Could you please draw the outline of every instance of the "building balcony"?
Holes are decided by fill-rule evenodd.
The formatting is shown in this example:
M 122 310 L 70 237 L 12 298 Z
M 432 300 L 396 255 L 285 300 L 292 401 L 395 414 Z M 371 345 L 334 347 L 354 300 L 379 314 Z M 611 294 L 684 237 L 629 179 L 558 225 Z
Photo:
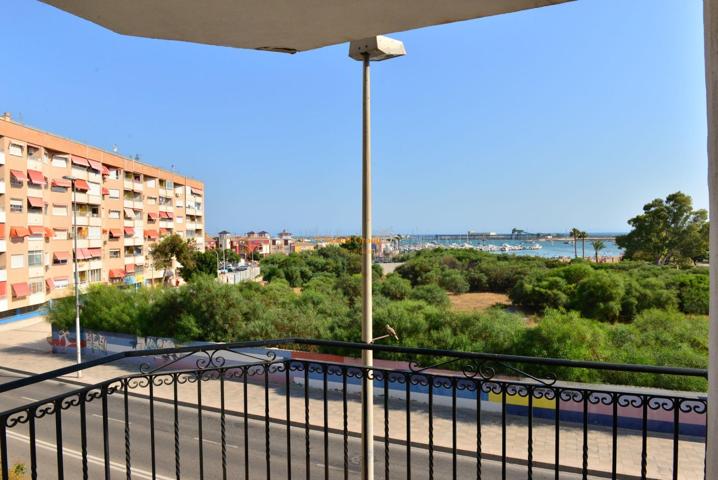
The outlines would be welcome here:
M 6 223 L 6 213 L 3 209 L 1 212 L 0 210 L 0 223 Z
M 89 248 L 101 248 L 103 245 L 103 241 L 100 237 L 99 239 L 88 239 L 88 242 Z
M 6 192 L 6 185 L 4 180 L 0 180 L 0 194 L 5 194 Z
M 90 217 L 87 215 L 82 215 L 78 214 L 76 218 L 77 219 L 74 219 L 75 223 L 79 226 L 87 226 L 89 225 Z
M 92 169 L 88 174 L 88 181 L 96 183 L 102 183 L 102 177 L 100 173 L 96 172 Z
M 124 201 L 123 199 L 123 206 L 129 208 L 133 208 L 134 206 L 134 201 L 125 199 Z
M 1 383 L 0 392 L 18 398 L 0 417 L 6 419 L 2 442 L 19 452 L 38 451 L 31 468 L 38 478 L 56 477 L 59 471 L 68 479 L 75 470 L 76 454 L 58 467 L 55 450 L 46 451 L 60 437 L 67 452 L 81 451 L 88 442 L 92 449 L 92 478 L 101 477 L 104 464 L 122 474 L 127 464 L 135 474 L 152 471 L 159 478 L 189 478 L 218 478 L 241 471 L 242 478 L 359 478 L 359 471 L 370 469 L 380 478 L 430 478 L 440 479 L 613 478 L 703 478 L 707 402 L 705 394 L 609 385 L 590 385 L 565 382 L 555 377 L 570 377 L 572 369 L 612 370 L 621 375 L 639 374 L 706 378 L 706 370 L 601 363 L 399 347 L 294 338 L 176 348 L 173 341 L 85 331 L 85 354 L 97 357 L 90 363 Z M 111 378 L 80 390 L 47 393 L 42 382 L 56 380 L 60 375 L 89 368 L 88 381 L 97 369 L 106 369 Z M 367 446 L 376 454 L 371 461 L 359 440 L 366 431 L 361 413 L 373 414 L 374 436 Z M 53 332 L 53 343 L 56 353 L 72 354 L 73 332 Z M 370 347 L 379 359 L 374 367 L 362 367 L 361 353 Z M 369 386 L 373 389 L 371 404 L 362 399 Z M 82 428 L 83 436 L 62 433 Z M 153 350 L 153 355 L 142 356 L 142 350 Z M 125 369 L 117 378 L 117 365 Z
M 88 194 L 87 199 L 87 203 L 89 204 L 96 205 L 100 205 L 102 200 L 102 197 L 98 195 L 92 195 Z
M 77 191 L 76 193 L 75 191 L 75 202 L 78 203 L 84 204 L 88 203 L 88 194 L 86 193 Z
M 143 201 L 134 201 L 133 208 L 141 210 L 144 208 L 144 204 Z
M 92 226 L 102 226 L 102 218 L 98 216 L 90 216 L 89 219 L 89 225 Z
M 0 269 L 0 281 L 7 281 L 7 270 L 3 267 L 4 268 Z

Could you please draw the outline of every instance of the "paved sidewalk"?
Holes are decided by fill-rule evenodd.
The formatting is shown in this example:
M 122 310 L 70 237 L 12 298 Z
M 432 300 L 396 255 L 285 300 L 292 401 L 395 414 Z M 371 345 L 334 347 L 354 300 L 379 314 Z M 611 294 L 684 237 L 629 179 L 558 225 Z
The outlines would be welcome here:
M 25 371 L 39 373 L 73 364 L 71 356 L 53 355 L 46 339 L 50 334 L 49 324 L 41 321 L 34 324 L 0 332 L 0 366 Z M 648 438 L 647 461 L 649 478 L 672 479 L 673 441 L 669 436 L 652 436 Z M 610 472 L 612 461 L 612 437 L 610 429 L 591 426 L 588 435 L 588 469 Z M 642 438 L 638 431 L 620 430 L 618 441 L 618 471 L 622 474 L 640 476 Z M 581 427 L 564 421 L 560 429 L 560 464 L 580 468 L 583 456 L 583 433 Z M 703 479 L 705 444 L 682 439 L 679 443 L 680 479 Z M 534 419 L 533 448 L 534 461 L 553 464 L 555 431 L 553 421 Z M 516 459 L 527 459 L 528 441 L 527 418 L 509 415 L 507 422 L 507 455 Z M 501 455 L 501 415 L 482 412 L 481 436 L 483 453 Z M 457 448 L 472 451 L 476 449 L 476 427 L 475 412 L 460 410 L 457 415 Z M 434 445 L 452 447 L 452 425 L 450 409 L 442 407 L 434 407 Z M 389 404 L 388 418 L 391 438 L 401 440 L 406 438 L 405 402 L 393 399 Z M 426 405 L 417 404 L 412 407 L 410 428 L 412 442 L 428 443 L 428 416 Z M 84 372 L 81 381 L 90 384 L 118 376 L 137 372 L 134 366 L 113 365 L 96 367 Z M 284 420 L 286 409 L 286 389 L 282 386 L 269 384 L 269 416 Z M 340 391 L 328 393 L 328 427 L 343 429 L 343 407 Z M 305 405 L 302 385 L 293 385 L 290 391 L 291 421 L 304 422 Z M 244 402 L 242 385 L 237 382 L 225 382 L 226 409 L 242 411 Z M 264 386 L 250 383 L 248 387 L 249 414 L 265 415 Z M 324 405 L 321 391 L 311 391 L 309 404 L 310 424 L 323 427 Z M 202 384 L 203 405 L 220 408 L 219 381 L 208 381 Z M 360 406 L 358 395 L 349 395 L 348 410 L 348 429 L 358 433 L 360 426 Z M 383 396 L 376 397 L 375 421 L 375 435 L 383 435 L 385 414 L 383 407 Z M 179 388 L 179 400 L 191 403 L 196 403 L 196 384 L 189 383 Z M 172 399 L 172 387 L 155 387 L 155 396 Z M 134 392 L 146 393 L 141 387 Z

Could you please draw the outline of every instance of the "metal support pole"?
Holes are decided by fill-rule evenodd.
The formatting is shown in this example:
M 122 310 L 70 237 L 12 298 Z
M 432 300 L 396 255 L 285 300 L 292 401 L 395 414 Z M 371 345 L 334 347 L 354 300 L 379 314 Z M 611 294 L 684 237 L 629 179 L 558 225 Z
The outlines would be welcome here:
M 718 0 L 704 0 L 704 46 L 707 99 L 708 143 L 708 168 L 710 235 L 709 251 L 710 291 L 709 319 L 710 323 L 709 344 L 709 381 L 707 422 L 706 479 L 718 479 L 718 34 Z
M 73 241 L 74 275 L 75 299 L 75 316 L 76 338 L 77 363 L 81 364 L 81 338 L 80 315 L 79 284 L 79 276 L 77 252 L 77 238 L 78 234 L 77 225 L 77 209 L 76 196 L 75 179 L 70 182 L 72 186 L 73 222 Z M 81 377 L 82 371 L 78 369 L 77 378 Z
M 371 343 L 373 337 L 372 286 L 372 222 L 371 211 L 372 207 L 371 186 L 371 146 L 370 123 L 370 63 L 368 54 L 365 54 L 363 62 L 363 121 L 362 190 L 362 337 L 362 342 Z M 373 371 L 368 370 L 373 367 L 373 351 L 364 349 L 362 356 L 365 373 L 363 377 L 362 390 L 362 479 L 367 480 L 373 480 L 374 476 L 373 466 L 374 462 L 373 447 Z

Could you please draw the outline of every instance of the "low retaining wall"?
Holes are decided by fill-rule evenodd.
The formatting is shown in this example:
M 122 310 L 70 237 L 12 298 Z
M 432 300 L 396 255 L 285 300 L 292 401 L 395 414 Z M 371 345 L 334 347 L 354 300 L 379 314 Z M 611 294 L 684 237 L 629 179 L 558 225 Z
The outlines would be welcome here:
M 180 347 L 174 339 L 158 337 L 141 337 L 132 335 L 84 330 L 81 344 L 83 355 L 87 358 L 95 358 L 125 351 Z M 504 396 L 507 415 L 528 416 L 528 399 L 517 394 L 486 392 L 480 392 L 480 404 L 482 411 L 502 412 Z M 280 349 L 271 349 L 277 361 L 292 360 L 327 362 L 348 367 L 361 367 L 361 359 L 349 357 Z M 672 433 L 674 426 L 674 411 L 663 408 L 647 408 L 647 427 L 650 432 Z M 679 434 L 703 437 L 706 433 L 706 414 L 693 411 L 679 413 Z M 622 428 L 643 430 L 643 408 L 626 402 L 625 406 L 617 406 L 617 425 Z M 589 425 L 611 427 L 613 422 L 613 405 L 587 403 Z M 52 327 L 52 352 L 59 354 L 74 354 L 76 345 L 74 332 L 63 331 Z M 584 402 L 572 400 L 558 400 L 558 409 L 561 421 L 582 423 Z M 555 419 L 557 408 L 557 399 L 533 398 L 533 414 L 535 418 Z M 458 408 L 476 411 L 477 405 L 476 390 L 456 389 L 456 403 Z M 433 390 L 433 401 L 436 406 L 450 407 L 453 401 L 451 388 L 436 385 Z M 407 362 L 376 360 L 374 364 L 377 369 L 387 369 L 399 374 L 410 371 Z M 222 352 L 227 366 L 257 363 L 257 359 L 230 352 Z M 410 395 L 413 402 L 428 404 L 428 385 L 410 385 Z M 146 363 L 153 367 L 158 367 L 177 357 L 134 357 L 125 360 L 137 364 Z M 393 399 L 404 400 L 406 396 L 406 384 L 389 381 L 388 396 Z M 206 359 L 206 355 L 193 355 L 174 362 L 173 367 L 183 369 L 195 369 L 199 359 Z M 309 371 L 308 378 L 310 388 L 323 389 L 324 377 L 321 371 Z M 327 373 L 328 389 L 342 390 L 343 380 L 342 375 Z M 431 374 L 452 377 L 464 384 L 471 382 L 456 372 L 432 369 Z M 360 393 L 361 379 L 349 376 L 346 380 L 348 393 Z M 265 357 L 270 350 L 265 348 L 249 348 L 242 351 L 259 358 Z M 636 394 L 664 395 L 669 396 L 674 392 L 659 390 L 649 390 L 637 388 Z M 624 389 L 603 384 L 599 389 L 606 392 L 624 392 L 629 401 L 632 397 Z M 290 374 L 291 382 L 304 385 L 304 371 L 295 371 Z M 384 381 L 375 379 L 375 396 L 384 395 Z M 272 377 L 273 384 L 282 384 L 285 380 L 284 373 Z M 209 342 L 190 342 L 181 346 L 206 345 Z M 575 388 L 590 389 L 596 386 L 575 384 Z M 697 400 L 706 398 L 703 394 L 693 396 Z

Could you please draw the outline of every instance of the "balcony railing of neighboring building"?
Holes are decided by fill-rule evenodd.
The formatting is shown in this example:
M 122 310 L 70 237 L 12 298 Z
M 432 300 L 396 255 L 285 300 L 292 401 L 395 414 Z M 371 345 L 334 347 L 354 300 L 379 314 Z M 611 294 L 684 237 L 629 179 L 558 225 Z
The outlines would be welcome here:
M 25 462 L 33 478 L 110 478 L 111 473 L 139 478 L 355 478 L 361 470 L 359 418 L 362 382 L 372 381 L 375 388 L 374 470 L 378 478 L 617 478 L 702 478 L 707 400 L 704 395 L 633 387 L 597 386 L 562 382 L 556 378 L 570 369 L 607 370 L 635 375 L 705 377 L 707 372 L 701 369 L 612 364 L 290 338 L 286 339 L 121 352 L 42 374 L 22 378 L 0 385 L 0 394 L 11 395 L 18 405 L 0 413 L 0 450 L 1 478 L 7 478 L 13 461 Z M 39 383 L 108 363 L 137 371 L 92 385 L 58 388 Z M 362 367 L 358 357 L 367 348 L 394 358 L 369 369 Z M 39 401 L 24 391 L 40 386 L 54 393 Z M 274 349 L 280 346 L 300 348 L 316 353 Z M 85 343 L 101 344 L 103 340 L 86 335 Z

